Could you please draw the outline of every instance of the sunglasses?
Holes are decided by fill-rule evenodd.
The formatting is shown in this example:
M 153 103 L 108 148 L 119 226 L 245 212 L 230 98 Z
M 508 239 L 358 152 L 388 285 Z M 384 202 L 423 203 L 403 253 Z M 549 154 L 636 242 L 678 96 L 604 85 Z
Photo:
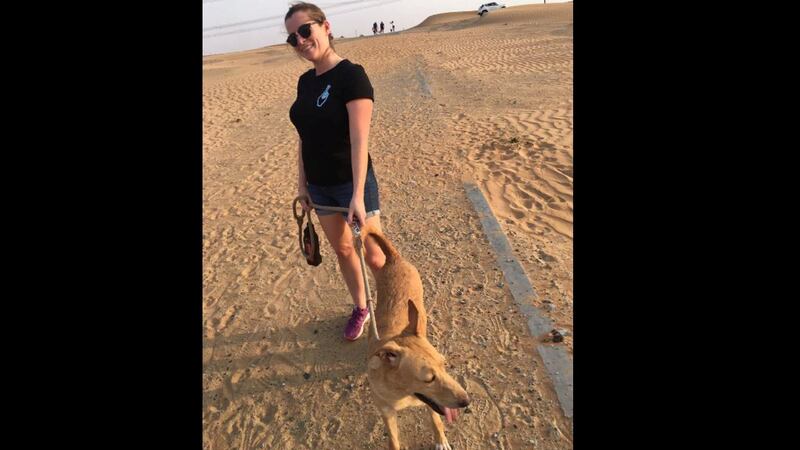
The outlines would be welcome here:
M 309 38 L 311 34 L 311 26 L 318 22 L 310 22 L 302 25 L 297 29 L 296 33 L 293 33 L 288 36 L 286 42 L 290 44 L 292 47 L 296 47 L 298 45 L 297 36 L 298 35 L 305 39 Z

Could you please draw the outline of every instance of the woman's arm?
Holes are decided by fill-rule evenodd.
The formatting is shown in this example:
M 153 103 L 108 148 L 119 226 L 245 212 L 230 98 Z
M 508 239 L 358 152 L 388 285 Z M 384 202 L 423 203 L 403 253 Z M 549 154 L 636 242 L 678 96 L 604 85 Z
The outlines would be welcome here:
M 298 137 L 298 154 L 297 158 L 298 164 L 298 189 L 297 187 L 298 196 L 309 196 L 307 186 L 307 182 L 302 156 L 302 140 Z M 305 201 L 301 201 L 301 204 L 306 211 L 310 211 L 310 206 Z
M 348 111 L 351 148 L 351 157 L 353 181 L 353 196 L 351 200 L 347 221 L 351 223 L 354 215 L 362 226 L 366 223 L 366 214 L 364 203 L 364 189 L 368 164 L 368 141 L 373 105 L 372 99 L 360 98 L 350 101 L 346 105 Z

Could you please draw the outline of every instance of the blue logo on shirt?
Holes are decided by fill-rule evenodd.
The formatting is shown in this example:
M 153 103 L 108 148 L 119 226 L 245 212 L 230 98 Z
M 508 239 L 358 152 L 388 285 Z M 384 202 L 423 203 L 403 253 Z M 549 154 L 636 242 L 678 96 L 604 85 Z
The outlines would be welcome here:
M 320 107 L 324 105 L 327 100 L 329 96 L 329 90 L 331 86 L 332 85 L 328 84 L 323 92 L 318 98 L 316 103 L 317 107 Z

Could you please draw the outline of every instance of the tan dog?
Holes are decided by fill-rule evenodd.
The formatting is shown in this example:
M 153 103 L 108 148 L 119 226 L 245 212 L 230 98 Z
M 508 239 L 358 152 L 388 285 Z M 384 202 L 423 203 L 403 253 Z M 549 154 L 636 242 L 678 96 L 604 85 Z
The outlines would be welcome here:
M 380 340 L 376 340 L 370 329 L 368 349 L 368 377 L 372 390 L 374 400 L 384 420 L 389 433 L 391 450 L 400 450 L 397 422 L 397 412 L 409 406 L 430 406 L 431 425 L 436 443 L 435 450 L 452 450 L 445 436 L 441 415 L 450 423 L 458 417 L 458 408 L 466 407 L 469 403 L 468 393 L 445 371 L 445 360 L 426 339 L 426 320 L 421 279 L 415 267 L 403 259 L 384 235 L 374 230 L 367 228 L 361 231 L 362 240 L 368 237 L 375 240 L 386 256 L 386 262 L 383 268 L 374 273 L 377 285 L 377 305 L 375 311 L 375 318 Z

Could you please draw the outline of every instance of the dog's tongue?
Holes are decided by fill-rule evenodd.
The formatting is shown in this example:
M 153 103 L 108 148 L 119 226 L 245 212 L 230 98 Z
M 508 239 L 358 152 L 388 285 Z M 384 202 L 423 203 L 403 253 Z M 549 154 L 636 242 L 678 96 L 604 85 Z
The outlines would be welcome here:
M 444 410 L 447 423 L 450 424 L 454 422 L 457 418 L 459 414 L 458 410 L 442 406 Z

